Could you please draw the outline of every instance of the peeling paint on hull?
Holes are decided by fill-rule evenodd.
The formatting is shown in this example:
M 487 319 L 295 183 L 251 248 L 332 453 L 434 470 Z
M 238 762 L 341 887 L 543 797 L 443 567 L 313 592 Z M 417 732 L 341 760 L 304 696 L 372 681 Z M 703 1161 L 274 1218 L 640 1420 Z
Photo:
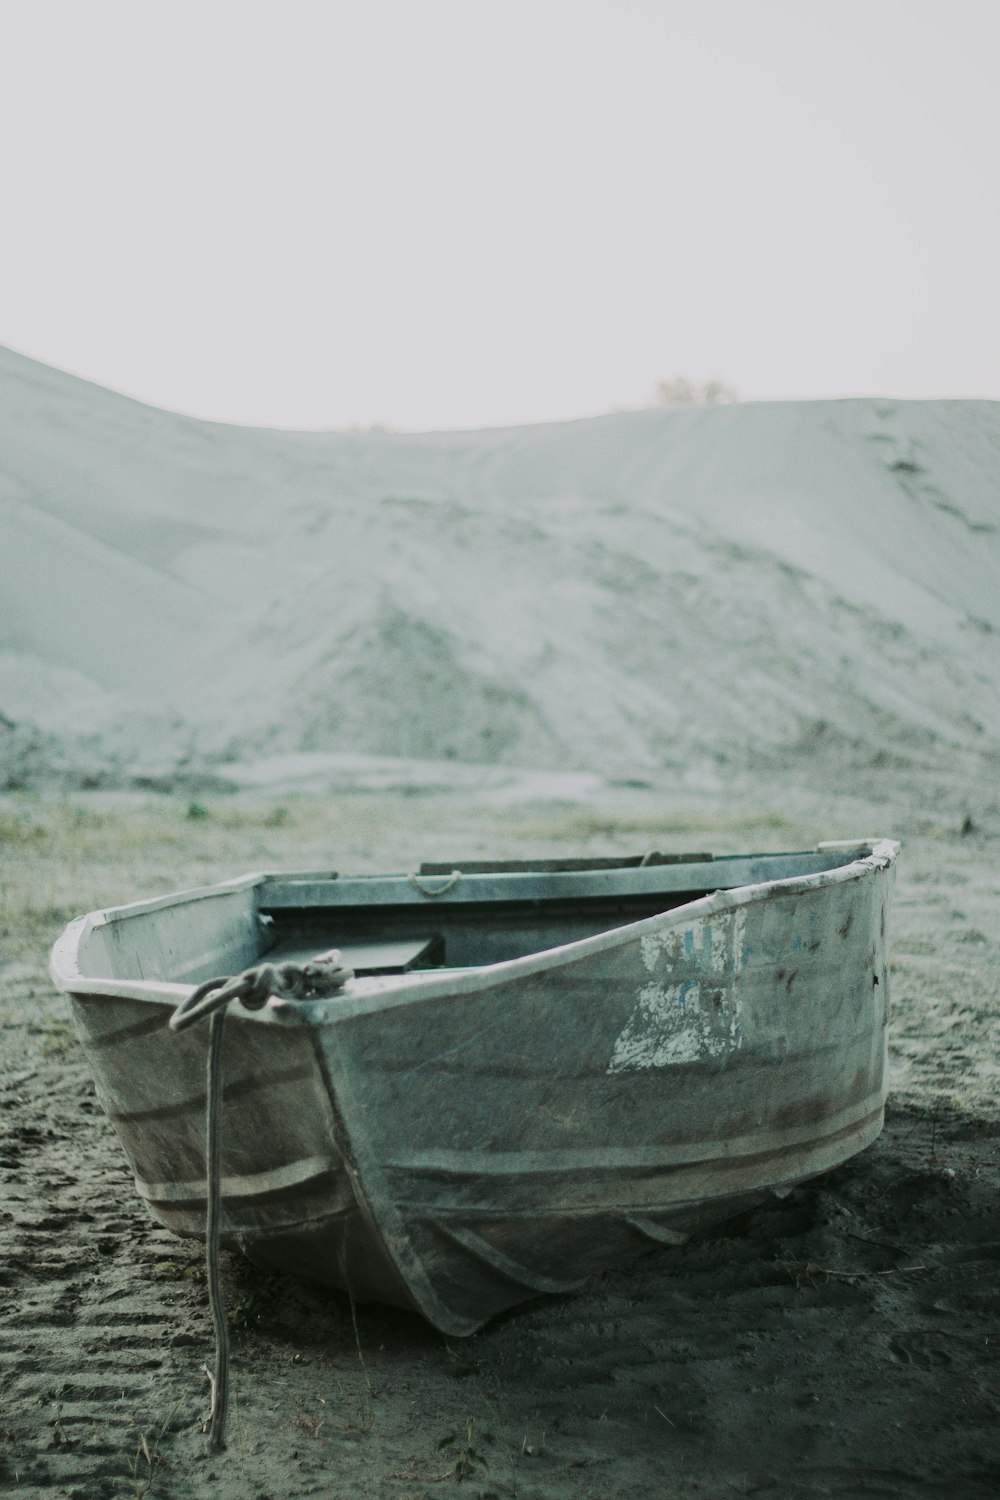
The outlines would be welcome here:
M 716 918 L 704 917 L 682 931 L 651 933 L 641 940 L 642 959 L 650 973 L 671 976 L 684 971 L 683 979 L 652 979 L 638 991 L 636 1008 L 617 1040 L 608 1067 L 608 1073 L 725 1058 L 742 1047 L 740 984 L 746 917 L 745 909 L 739 908 Z

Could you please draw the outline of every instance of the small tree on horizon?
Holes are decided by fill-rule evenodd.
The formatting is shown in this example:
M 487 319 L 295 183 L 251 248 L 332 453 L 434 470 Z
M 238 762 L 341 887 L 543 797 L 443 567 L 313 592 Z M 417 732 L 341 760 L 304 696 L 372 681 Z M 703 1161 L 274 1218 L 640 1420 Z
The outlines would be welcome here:
M 677 404 L 726 404 L 739 402 L 739 393 L 723 379 L 715 378 L 703 382 L 695 381 L 683 376 L 676 376 L 657 382 L 654 400 L 656 405 Z

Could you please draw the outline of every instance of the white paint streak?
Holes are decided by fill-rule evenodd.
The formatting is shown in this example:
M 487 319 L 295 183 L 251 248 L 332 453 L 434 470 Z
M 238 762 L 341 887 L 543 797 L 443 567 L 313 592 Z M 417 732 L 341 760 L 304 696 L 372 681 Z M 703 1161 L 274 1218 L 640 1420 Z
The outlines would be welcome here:
M 674 975 L 674 983 L 653 980 L 638 989 L 634 1011 L 616 1041 L 607 1071 L 613 1073 L 720 1059 L 740 1049 L 743 1039 L 738 981 L 744 957 L 745 908 L 693 922 L 686 930 L 674 928 L 642 936 L 640 942 L 642 959 L 647 971 L 664 970 L 664 980 Z

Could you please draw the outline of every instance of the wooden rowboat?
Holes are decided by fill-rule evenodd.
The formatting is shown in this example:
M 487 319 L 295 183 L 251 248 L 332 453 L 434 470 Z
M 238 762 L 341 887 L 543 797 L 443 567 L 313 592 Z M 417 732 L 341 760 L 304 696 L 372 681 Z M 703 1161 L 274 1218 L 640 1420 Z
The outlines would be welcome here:
M 897 843 L 822 844 L 813 852 L 712 858 L 706 855 L 427 867 L 413 875 L 265 874 L 91 914 L 71 923 L 52 952 L 52 977 L 70 999 L 103 1106 L 119 1133 L 141 1195 L 159 1222 L 183 1236 L 205 1234 L 206 1028 L 174 1033 L 167 1021 L 198 983 L 261 963 L 298 962 L 335 945 L 356 974 L 329 999 L 270 998 L 260 1010 L 231 1004 L 222 1055 L 222 1243 L 265 1265 L 419 1312 L 447 1334 L 469 1334 L 502 1309 L 541 1293 L 573 1289 L 598 1270 L 727 1217 L 840 1163 L 874 1141 L 882 1125 L 886 1093 L 887 925 Z

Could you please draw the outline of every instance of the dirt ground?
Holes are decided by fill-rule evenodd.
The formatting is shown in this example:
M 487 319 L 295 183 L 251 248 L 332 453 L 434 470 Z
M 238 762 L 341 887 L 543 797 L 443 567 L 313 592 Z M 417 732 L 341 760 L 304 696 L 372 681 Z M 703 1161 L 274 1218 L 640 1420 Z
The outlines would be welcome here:
M 461 1483 L 459 1494 L 527 1500 L 669 1500 L 675 1496 L 992 1497 L 1000 1491 L 1000 1113 L 994 1100 L 1000 1059 L 1000 815 L 913 784 L 891 795 L 876 787 L 837 794 L 741 795 L 739 817 L 720 817 L 718 797 L 623 789 L 597 805 L 517 805 L 393 793 L 315 800 L 96 792 L 0 797 L 0 1184 L 0 1493 L 22 1496 L 139 1496 L 274 1500 L 308 1495 L 436 1498 Z M 854 1161 L 710 1235 L 604 1275 L 576 1296 L 540 1299 L 502 1317 L 470 1340 L 447 1340 L 414 1316 L 365 1305 L 223 1258 L 236 1381 L 227 1454 L 209 1460 L 201 1433 L 212 1344 L 200 1248 L 154 1226 L 136 1196 L 115 1136 L 100 1112 L 62 1000 L 47 980 L 47 950 L 66 920 L 88 909 L 260 868 L 406 869 L 415 859 L 570 851 L 807 848 L 818 839 L 876 833 L 903 837 L 892 943 L 892 1098 L 882 1139 Z

